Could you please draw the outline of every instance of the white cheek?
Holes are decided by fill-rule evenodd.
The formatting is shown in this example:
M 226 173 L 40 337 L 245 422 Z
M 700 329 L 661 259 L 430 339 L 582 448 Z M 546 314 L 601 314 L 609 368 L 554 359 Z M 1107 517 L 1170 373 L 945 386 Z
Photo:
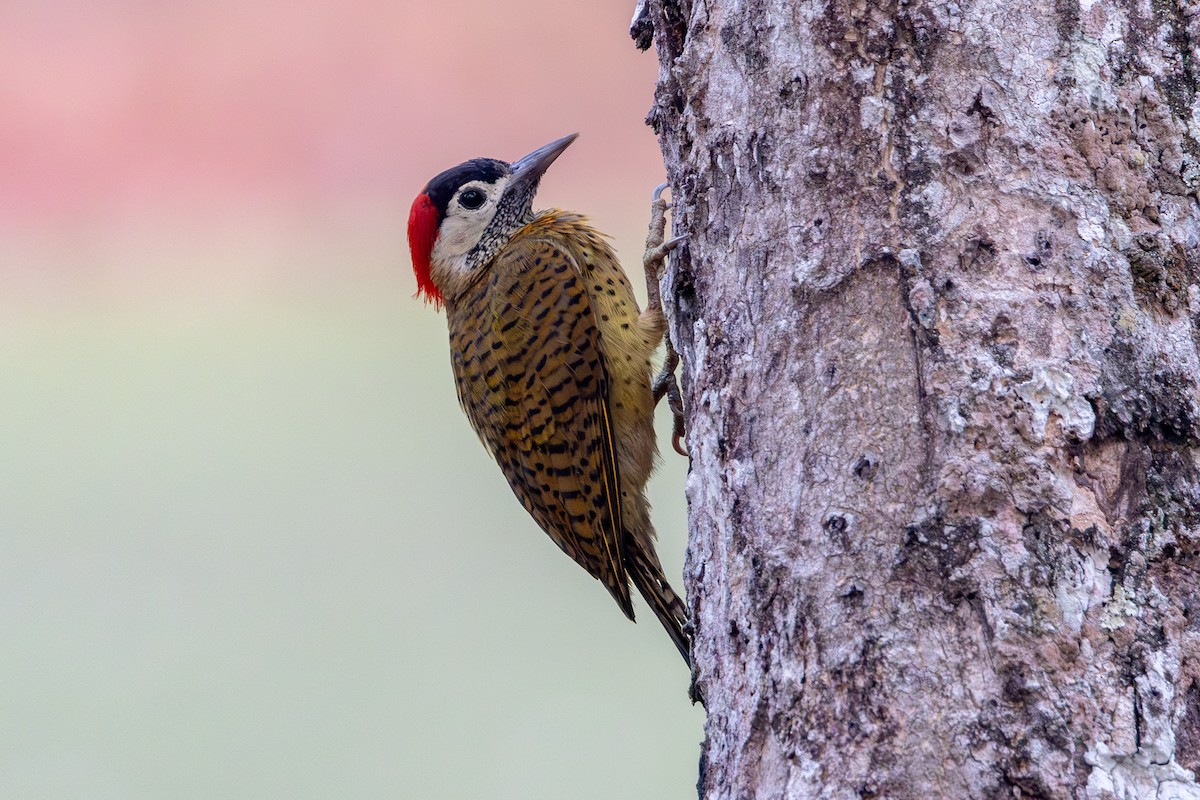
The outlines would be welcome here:
M 460 213 L 449 216 L 443 221 L 431 255 L 434 263 L 442 264 L 456 272 L 466 272 L 466 258 L 482 236 L 493 215 L 495 209 L 485 208 L 473 213 Z

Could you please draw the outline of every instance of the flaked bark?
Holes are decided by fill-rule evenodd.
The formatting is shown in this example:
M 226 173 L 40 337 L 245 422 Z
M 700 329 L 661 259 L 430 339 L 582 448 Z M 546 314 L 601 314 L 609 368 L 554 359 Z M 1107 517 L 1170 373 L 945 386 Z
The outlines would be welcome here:
M 700 787 L 703 798 L 967 798 L 1200 797 L 1200 470 L 1200 203 L 1200 8 L 1173 0 L 983 0 L 973 1 L 644 0 L 635 18 L 634 35 L 657 46 L 662 71 L 649 121 L 660 137 L 675 199 L 675 231 L 691 236 L 666 275 L 664 296 L 683 370 L 693 464 L 688 486 L 691 538 L 685 578 L 697 632 L 695 656 L 708 711 Z

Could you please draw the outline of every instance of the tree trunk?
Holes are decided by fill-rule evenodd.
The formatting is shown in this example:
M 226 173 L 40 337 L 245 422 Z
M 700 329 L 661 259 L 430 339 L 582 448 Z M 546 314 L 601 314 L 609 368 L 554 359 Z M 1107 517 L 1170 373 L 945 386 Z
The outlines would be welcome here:
M 709 707 L 699 789 L 703 798 L 1200 798 L 1193 771 L 1200 767 L 1200 358 L 1200 105 L 1200 7 L 1177 0 L 889 0 L 643 0 L 632 33 L 646 46 L 652 33 L 662 70 L 649 121 L 660 137 L 673 190 L 676 232 L 690 234 L 664 278 L 665 302 L 682 363 L 688 420 L 690 545 L 685 580 L 695 625 L 698 682 Z

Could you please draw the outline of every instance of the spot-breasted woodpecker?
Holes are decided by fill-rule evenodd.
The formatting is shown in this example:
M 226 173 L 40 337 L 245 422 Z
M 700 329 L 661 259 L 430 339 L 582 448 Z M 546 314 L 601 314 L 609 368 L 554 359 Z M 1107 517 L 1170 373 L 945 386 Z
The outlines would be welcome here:
M 420 297 L 446 308 L 453 371 L 460 405 L 525 509 L 560 548 L 606 587 L 625 614 L 633 620 L 630 580 L 652 608 L 685 660 L 690 662 L 686 608 L 666 580 L 654 547 L 655 534 L 644 490 L 657 456 L 652 416 L 658 393 L 651 386 L 651 356 L 662 341 L 666 325 L 658 298 L 656 270 L 677 239 L 663 243 L 665 205 L 656 191 L 646 255 L 651 304 L 640 312 L 629 281 L 609 243 L 582 216 L 555 209 L 534 213 L 531 206 L 542 174 L 576 137 L 571 135 L 546 145 L 512 163 L 479 157 L 454 167 L 432 178 L 412 204 L 407 233 Z

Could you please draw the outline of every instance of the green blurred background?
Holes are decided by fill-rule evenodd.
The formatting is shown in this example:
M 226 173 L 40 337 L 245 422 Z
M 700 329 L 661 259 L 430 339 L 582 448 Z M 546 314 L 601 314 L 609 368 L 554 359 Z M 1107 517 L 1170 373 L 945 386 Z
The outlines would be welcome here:
M 648 609 L 630 626 L 605 592 L 548 542 L 519 506 L 459 412 L 450 379 L 444 318 L 416 301 L 404 233 L 409 202 L 432 174 L 471 156 L 515 157 L 573 130 L 583 134 L 545 179 L 539 203 L 584 211 L 613 236 L 626 264 L 637 265 L 650 191 L 664 172 L 652 134 L 643 124 L 657 70 L 653 55 L 637 53 L 625 32 L 634 3 L 352 2 L 155 4 L 127 1 L 0 3 L 0 667 L 0 798 L 693 798 L 702 713 L 686 701 L 687 672 Z M 668 457 L 651 487 L 667 574 L 678 577 L 685 546 L 684 459 Z M 668 441 L 669 420 L 660 413 L 660 441 Z

